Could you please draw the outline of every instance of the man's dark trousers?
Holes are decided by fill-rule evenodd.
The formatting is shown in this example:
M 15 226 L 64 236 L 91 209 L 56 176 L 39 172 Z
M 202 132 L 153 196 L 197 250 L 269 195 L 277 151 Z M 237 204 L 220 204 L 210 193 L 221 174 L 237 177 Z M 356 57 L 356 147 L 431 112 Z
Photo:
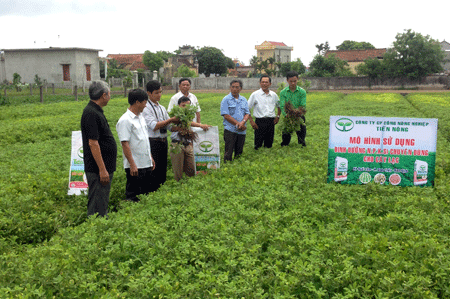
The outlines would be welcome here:
M 167 138 L 149 138 L 150 140 L 151 153 L 153 158 L 155 162 L 155 168 L 151 174 L 151 185 L 150 192 L 153 192 L 159 189 L 159 187 L 165 183 L 167 175 L 167 167 L 168 151 L 168 147 Z
M 255 122 L 258 127 L 259 128 L 254 131 L 254 148 L 257 149 L 261 147 L 264 143 L 264 147 L 268 148 L 272 148 L 274 138 L 275 126 L 274 122 L 275 118 L 257 118 L 256 117 Z
M 239 134 L 226 130 L 224 130 L 225 151 L 224 156 L 224 162 L 228 161 L 232 161 L 233 157 L 233 150 L 234 152 L 234 157 L 236 158 L 240 155 L 242 154 L 245 142 L 245 139 L 246 135 L 244 134 Z
M 297 136 L 298 140 L 298 144 L 303 144 L 301 145 L 306 146 L 305 137 L 306 139 L 306 126 L 304 125 L 302 125 L 300 131 L 296 131 Z M 281 146 L 285 146 L 289 145 L 291 138 L 291 134 L 282 134 L 282 141 Z M 301 116 L 301 117 L 306 124 L 305 116 Z

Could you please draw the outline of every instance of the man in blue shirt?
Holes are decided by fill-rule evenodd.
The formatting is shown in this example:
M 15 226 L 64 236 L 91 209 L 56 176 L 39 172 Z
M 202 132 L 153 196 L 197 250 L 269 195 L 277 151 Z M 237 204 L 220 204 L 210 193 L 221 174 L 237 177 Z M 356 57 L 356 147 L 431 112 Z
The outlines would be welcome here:
M 233 157 L 233 151 L 235 159 L 242 154 L 245 141 L 246 131 L 246 123 L 249 118 L 250 114 L 247 101 L 244 97 L 239 94 L 243 87 L 243 84 L 241 80 L 232 80 L 230 84 L 230 94 L 224 97 L 221 103 L 220 113 L 223 117 L 225 149 L 224 158 L 224 162 L 232 161 Z

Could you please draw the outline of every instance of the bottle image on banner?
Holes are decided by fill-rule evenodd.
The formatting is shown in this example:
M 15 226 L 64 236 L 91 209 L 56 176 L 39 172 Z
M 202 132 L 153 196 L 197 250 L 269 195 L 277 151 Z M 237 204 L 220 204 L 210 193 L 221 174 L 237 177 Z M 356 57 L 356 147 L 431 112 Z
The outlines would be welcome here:
M 335 165 L 334 180 L 337 182 L 347 180 L 348 168 L 348 160 L 345 158 L 340 157 L 336 157 L 335 161 Z
M 414 164 L 414 185 L 422 185 L 427 183 L 428 167 L 428 163 L 424 161 L 418 160 L 416 160 Z

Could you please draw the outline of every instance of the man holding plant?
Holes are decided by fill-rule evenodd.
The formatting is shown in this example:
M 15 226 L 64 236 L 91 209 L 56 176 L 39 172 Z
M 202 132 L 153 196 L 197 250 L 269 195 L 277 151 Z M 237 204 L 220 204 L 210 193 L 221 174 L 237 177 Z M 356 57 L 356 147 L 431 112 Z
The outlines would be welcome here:
M 305 141 L 306 135 L 305 117 L 304 114 L 306 111 L 306 91 L 297 85 L 299 77 L 298 73 L 295 71 L 289 71 L 286 75 L 288 86 L 280 92 L 280 107 L 284 117 L 282 125 L 282 141 L 281 146 L 285 146 L 289 145 L 291 138 L 291 132 L 296 131 L 298 143 L 305 147 L 307 146 Z
M 249 120 L 251 125 L 254 130 L 254 148 L 257 149 L 261 147 L 264 142 L 264 147 L 271 148 L 273 143 L 274 138 L 275 126 L 278 122 L 281 114 L 281 110 L 279 106 L 279 99 L 276 93 L 270 90 L 271 82 L 271 78 L 267 75 L 262 75 L 260 79 L 260 89 L 252 93 L 248 101 L 249 109 L 253 109 L 253 114 L 255 121 L 250 114 Z M 277 109 L 277 114 L 275 114 L 275 106 Z
M 81 126 L 85 172 L 88 184 L 88 197 L 87 212 L 88 216 L 98 213 L 99 216 L 106 216 L 108 211 L 109 196 L 113 174 L 116 169 L 117 146 L 107 120 L 103 112 L 103 108 L 107 105 L 110 99 L 110 88 L 104 81 L 93 81 L 89 88 L 89 94 L 90 100 L 84 109 L 81 119 Z
M 137 195 L 150 193 L 151 189 L 151 174 L 155 167 L 155 163 L 151 154 L 147 125 L 143 116 L 142 112 L 146 106 L 148 98 L 146 92 L 140 89 L 134 89 L 129 92 L 128 99 L 129 107 L 119 120 L 116 126 L 117 133 L 123 149 L 123 162 L 127 178 L 125 195 L 127 200 L 138 202 Z
M 196 106 L 197 108 L 193 122 L 200 123 L 201 123 L 200 111 L 201 111 L 198 101 L 198 100 L 195 95 L 189 92 L 189 91 L 191 87 L 191 80 L 188 78 L 181 78 L 179 81 L 179 85 L 180 91 L 173 96 L 170 100 L 167 111 L 170 112 L 173 108 L 173 107 L 178 105 L 178 100 L 182 97 L 184 96 L 189 98 L 192 106 Z
M 162 94 L 161 83 L 155 80 L 151 80 L 146 85 L 148 101 L 142 113 L 148 126 L 148 131 L 151 153 L 156 165 L 155 169 L 152 172 L 151 185 L 151 191 L 156 191 L 159 187 L 165 183 L 166 179 L 168 151 L 167 135 L 167 131 L 172 123 L 179 120 L 175 117 L 169 118 L 167 111 L 163 106 L 159 104 Z
M 193 119 L 197 109 L 197 106 L 191 106 L 190 98 L 183 96 L 178 99 L 178 107 L 174 107 L 169 114 L 177 117 L 181 121 L 171 127 L 171 138 L 172 142 L 170 154 L 172 162 L 172 166 L 175 180 L 177 181 L 181 180 L 184 172 L 189 177 L 195 176 L 195 163 L 193 146 L 193 142 L 196 138 L 196 134 L 189 127 L 199 127 L 206 131 L 211 127 L 210 125 L 202 124 L 191 121 Z
M 244 146 L 246 134 L 246 123 L 250 115 L 247 100 L 239 94 L 243 87 L 243 84 L 241 80 L 232 80 L 230 84 L 230 93 L 224 97 L 221 103 L 220 113 L 223 117 L 225 147 L 224 162 L 232 161 L 233 157 L 233 151 L 235 159 L 242 154 Z

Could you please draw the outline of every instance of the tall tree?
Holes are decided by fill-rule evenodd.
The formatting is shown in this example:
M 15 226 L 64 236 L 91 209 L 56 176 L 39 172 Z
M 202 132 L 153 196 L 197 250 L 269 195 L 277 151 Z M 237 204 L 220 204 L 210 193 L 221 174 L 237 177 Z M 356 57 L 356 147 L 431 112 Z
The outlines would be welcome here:
M 364 62 L 356 66 L 356 70 L 358 75 L 367 76 L 371 79 L 375 79 L 384 77 L 385 73 L 384 65 L 382 61 L 377 58 L 370 58 L 370 57 L 366 59 L 365 58 Z
M 318 49 L 318 53 L 319 55 L 323 55 L 327 52 L 326 51 L 330 50 L 330 47 L 328 41 L 324 42 L 326 43 L 322 43 L 314 46 Z
M 335 57 L 335 55 L 330 55 L 329 57 L 325 57 L 321 55 L 316 55 L 310 65 L 310 71 L 309 75 L 313 77 L 326 77 L 349 76 L 354 76 L 348 67 L 348 62 Z
M 298 59 L 295 61 L 290 62 L 282 63 L 279 64 L 279 75 L 283 76 L 282 77 L 286 76 L 287 72 L 292 71 L 296 71 L 300 74 L 302 74 L 306 72 L 306 67 L 302 62 L 300 58 L 296 58 Z
M 204 47 L 194 51 L 195 56 L 196 55 L 199 67 L 199 73 L 203 73 L 207 77 L 209 77 L 211 73 L 218 74 L 222 75 L 227 73 L 230 62 L 230 58 L 226 57 L 222 52 L 222 51 L 214 47 Z
M 360 50 L 375 49 L 375 48 L 371 43 L 365 42 L 358 42 L 350 40 L 346 40 L 335 48 L 338 50 Z
M 385 66 L 388 77 L 405 77 L 411 79 L 420 79 L 430 74 L 434 73 L 443 72 L 442 62 L 444 61 L 444 53 L 438 41 L 433 39 L 428 35 L 424 36 L 409 29 L 404 31 L 404 33 L 396 35 L 396 39 L 393 43 L 393 48 L 389 49 L 384 56 L 383 63 Z
M 175 54 L 167 51 L 157 51 L 156 54 L 162 58 L 165 62 L 168 62 L 168 59 L 171 57 L 175 56 Z
M 153 70 L 159 71 L 160 68 L 164 65 L 164 61 L 162 57 L 156 53 L 153 53 L 147 50 L 144 52 L 143 59 L 143 63 L 148 67 L 150 71 L 155 71 Z

